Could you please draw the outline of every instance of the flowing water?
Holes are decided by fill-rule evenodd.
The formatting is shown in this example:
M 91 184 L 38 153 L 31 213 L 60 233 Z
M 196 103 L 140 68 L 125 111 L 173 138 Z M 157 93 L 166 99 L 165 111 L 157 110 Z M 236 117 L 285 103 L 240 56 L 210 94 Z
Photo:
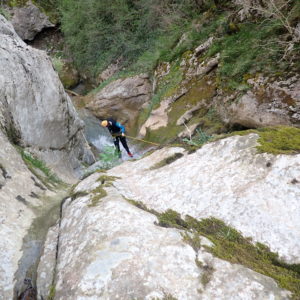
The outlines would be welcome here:
M 36 285 L 38 263 L 42 254 L 44 244 L 47 233 L 50 227 L 54 225 L 58 221 L 60 214 L 60 206 L 63 199 L 69 192 L 63 189 L 59 191 L 58 190 L 55 196 L 41 198 L 42 204 L 37 208 L 32 208 L 35 212 L 36 216 L 31 225 L 26 236 L 24 237 L 22 251 L 23 249 L 23 254 L 19 262 L 19 266 L 15 276 L 16 283 L 15 286 L 15 294 L 14 299 L 23 299 L 20 296 L 28 287 L 28 281 L 34 288 Z M 32 298 L 23 298 L 26 299 L 36 299 L 31 297 Z
M 88 141 L 93 148 L 96 155 L 96 159 L 100 159 L 98 154 L 105 152 L 105 147 L 108 146 L 114 147 L 113 140 L 107 128 L 103 128 L 100 124 L 100 120 L 93 116 L 88 110 L 83 109 L 78 112 L 81 118 L 85 124 L 85 134 Z M 151 149 L 147 144 L 139 143 L 131 139 L 127 138 L 127 142 L 130 150 L 134 155 L 133 159 L 139 159 L 145 153 Z M 119 164 L 127 160 L 131 159 L 123 148 L 120 142 L 120 147 L 122 154 L 122 159 L 119 160 L 117 164 Z M 101 166 L 101 162 L 96 164 L 100 168 Z M 90 170 L 94 168 L 90 168 Z

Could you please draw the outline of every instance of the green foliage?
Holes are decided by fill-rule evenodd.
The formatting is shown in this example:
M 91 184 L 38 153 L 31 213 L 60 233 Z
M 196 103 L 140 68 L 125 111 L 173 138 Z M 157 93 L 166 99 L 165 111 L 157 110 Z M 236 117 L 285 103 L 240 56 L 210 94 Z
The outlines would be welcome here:
M 201 146 L 207 142 L 213 137 L 207 134 L 200 128 L 196 130 L 197 134 L 196 136 L 190 139 L 184 138 L 185 139 L 181 140 L 189 145 L 193 146 L 197 146 L 197 147 Z
M 213 247 L 208 248 L 214 255 L 220 258 L 236 264 L 241 264 L 255 271 L 275 279 L 281 287 L 289 290 L 294 293 L 293 297 L 297 300 L 300 295 L 300 266 L 293 264 L 291 265 L 281 262 L 276 253 L 270 251 L 268 247 L 259 243 L 255 245 L 250 241 L 252 240 L 243 237 L 240 232 L 228 226 L 223 222 L 214 218 L 204 219 L 200 221 L 188 216 L 185 220 L 188 228 L 197 231 L 200 235 L 204 235 L 214 243 Z
M 57 72 L 58 73 L 60 74 L 63 70 L 64 64 L 64 63 L 61 57 L 59 56 L 54 56 L 56 57 L 52 57 L 52 61 L 54 68 Z
M 77 64 L 82 69 L 98 73 L 111 63 L 121 58 L 124 67 L 135 62 L 137 63 L 132 69 L 140 69 L 141 65 L 144 70 L 155 65 L 157 59 L 162 48 L 166 51 L 166 48 L 170 48 L 178 39 L 186 22 L 192 18 L 199 10 L 194 1 L 188 0 L 166 0 L 162 1 L 156 0 L 142 0 L 138 1 L 128 0 L 92 0 L 88 1 L 84 0 L 59 0 L 59 4 L 61 15 L 62 29 Z M 163 48 L 161 43 L 166 44 Z M 176 31 L 171 29 L 176 27 Z
M 94 207 L 98 205 L 96 204 L 99 204 L 100 199 L 101 199 L 107 196 L 107 193 L 101 184 L 100 186 L 99 186 L 91 192 L 93 195 L 92 200 L 91 198 L 91 203 L 87 206 L 90 207 Z
M 100 159 L 102 163 L 103 163 L 102 168 L 107 169 L 109 169 L 117 165 L 119 158 L 119 154 L 116 150 L 114 146 L 105 146 L 103 152 L 99 154 Z
M 102 175 L 96 180 L 99 182 L 101 182 L 101 185 L 96 188 L 91 192 L 93 196 L 91 199 L 91 203 L 87 206 L 89 207 L 93 207 L 97 205 L 101 199 L 107 196 L 107 193 L 105 189 L 103 188 L 112 186 L 112 182 L 121 177 L 112 176 Z
M 2 15 L 8 20 L 10 20 L 11 16 L 9 12 L 2 7 L 0 5 L 0 15 Z
M 282 29 L 282 24 L 277 20 L 270 19 L 260 23 L 247 23 L 239 24 L 237 32 L 231 33 L 225 33 L 217 39 L 209 50 L 206 56 L 213 56 L 217 53 L 221 53 L 221 61 L 218 70 L 218 74 L 224 87 L 234 89 L 249 88 L 246 86 L 240 86 L 244 79 L 244 75 L 248 73 L 255 74 L 260 72 L 263 73 L 270 73 L 286 67 L 284 63 L 278 64 L 278 62 L 282 56 L 283 47 L 279 44 L 278 31 Z
M 56 291 L 55 287 L 56 286 L 52 285 L 51 284 L 49 294 L 47 298 L 47 300 L 54 300 L 55 295 Z
M 44 162 L 38 159 L 32 155 L 28 152 L 20 148 L 21 157 L 28 167 L 47 187 L 52 188 L 52 186 L 46 181 L 48 181 L 53 185 L 62 184 L 62 182 L 58 177 L 57 175 L 52 172 L 50 168 L 48 168 Z M 35 169 L 39 169 L 45 176 L 46 180 L 41 176 L 37 173 Z
M 181 217 L 179 213 L 170 209 L 165 212 L 160 214 L 159 214 L 158 218 L 159 222 L 158 224 L 163 227 L 168 227 L 181 229 L 183 228 L 187 228 L 188 225 L 187 224 Z

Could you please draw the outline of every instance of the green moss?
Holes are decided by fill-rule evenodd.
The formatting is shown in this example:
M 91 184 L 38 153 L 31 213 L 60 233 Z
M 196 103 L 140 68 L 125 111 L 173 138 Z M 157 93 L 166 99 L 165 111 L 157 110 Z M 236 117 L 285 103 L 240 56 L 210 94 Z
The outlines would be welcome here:
M 106 182 L 110 182 L 114 181 L 118 179 L 121 179 L 121 177 L 115 176 L 101 175 L 97 180 L 97 181 L 102 183 L 103 185 Z
M 231 134 L 221 136 L 221 138 L 227 137 L 235 135 L 246 135 L 251 133 L 255 133 L 259 135 L 258 143 L 261 144 L 255 148 L 257 148 L 258 152 L 262 153 L 281 154 L 295 154 L 300 153 L 300 128 L 281 126 L 277 126 L 275 127 L 261 128 L 242 131 L 238 131 L 230 133 Z
M 55 286 L 53 285 L 51 285 L 48 297 L 47 296 L 47 300 L 54 300 L 55 295 L 56 291 Z
M 212 277 L 214 270 L 213 268 L 207 265 L 203 266 L 202 267 L 204 271 L 201 277 L 201 282 L 204 287 L 209 283 Z
M 127 198 L 123 196 L 124 200 L 128 201 L 131 204 L 139 208 L 140 209 L 141 209 L 157 216 L 159 215 L 159 213 L 152 209 L 146 208 L 148 207 L 144 204 L 142 202 L 130 199 Z
M 257 148 L 259 152 L 265 152 L 275 154 L 295 154 L 300 153 L 300 129 L 291 127 L 275 127 L 271 128 L 258 129 L 258 133 L 260 137 L 258 141 L 261 144 Z
M 30 171 L 49 189 L 51 190 L 55 189 L 60 186 L 68 186 L 48 167 L 47 167 L 45 163 L 34 156 L 20 147 L 16 147 L 17 149 L 20 153 L 23 160 L 27 166 Z
M 149 170 L 153 170 L 158 169 L 167 165 L 170 164 L 183 156 L 183 154 L 181 153 L 174 153 L 173 155 L 166 158 L 152 166 Z
M 170 209 L 165 212 L 158 215 L 159 225 L 163 227 L 168 227 L 181 229 L 183 228 L 187 228 L 187 223 L 183 220 L 182 219 L 179 213 Z
M 93 195 L 92 199 L 91 197 L 91 203 L 87 206 L 90 207 L 94 207 L 98 205 L 100 200 L 101 199 L 107 196 L 107 192 L 105 190 L 102 186 L 101 184 L 100 186 L 95 189 L 91 192 Z
M 72 201 L 79 197 L 83 197 L 87 195 L 88 195 L 88 193 L 83 191 L 75 192 L 74 191 L 70 193 L 70 197 L 72 198 Z
M 91 203 L 87 206 L 89 207 L 93 207 L 98 205 L 100 200 L 101 199 L 107 196 L 107 193 L 105 189 L 103 188 L 112 186 L 112 182 L 117 179 L 120 179 L 120 177 L 114 176 L 101 175 L 97 180 L 99 182 L 101 182 L 101 185 L 96 188 L 91 192 L 93 195 L 91 199 Z
M 254 245 L 249 238 L 244 238 L 238 231 L 233 228 L 228 226 L 223 222 L 215 218 L 204 219 L 200 221 L 188 216 L 184 221 L 178 221 L 178 215 L 174 214 L 174 220 L 169 220 L 169 224 L 175 223 L 176 227 L 181 223 L 183 228 L 195 231 L 199 234 L 204 236 L 211 240 L 215 245 L 212 247 L 207 247 L 207 250 L 216 256 L 232 263 L 241 264 L 257 272 L 273 278 L 277 281 L 282 288 L 287 289 L 293 292 L 296 300 L 300 295 L 300 265 L 294 264 L 292 265 L 286 264 L 280 261 L 277 254 L 273 252 L 271 252 L 267 246 L 260 244 Z
M 12 19 L 11 18 L 11 15 L 10 14 L 7 10 L 2 7 L 0 7 L 0 15 L 2 15 L 8 20 Z
M 185 130 L 185 126 L 181 125 L 181 126 L 176 125 L 177 120 L 187 111 L 199 103 L 203 102 L 203 107 L 195 112 L 191 120 L 186 124 L 189 126 L 196 124 L 200 124 L 203 129 L 210 134 L 225 132 L 225 125 L 214 110 L 206 108 L 216 92 L 215 76 L 214 74 L 210 74 L 199 80 L 194 79 L 187 83 L 185 83 L 185 87 L 189 91 L 173 103 L 172 103 L 168 112 L 168 125 L 165 127 L 161 127 L 156 130 L 147 130 L 145 138 L 147 140 L 162 144 L 171 142 L 176 139 L 179 133 Z
M 235 229 L 227 225 L 222 221 L 213 217 L 205 219 L 199 220 L 192 217 L 188 216 L 183 220 L 178 212 L 172 210 L 168 210 L 163 213 L 159 213 L 154 210 L 148 208 L 142 203 L 131 200 L 127 200 L 136 206 L 157 216 L 159 221 L 157 225 L 168 227 L 177 228 L 186 231 L 183 235 L 183 239 L 197 251 L 201 248 L 201 240 L 199 236 L 204 236 L 213 242 L 213 247 L 203 246 L 210 252 L 221 259 L 226 260 L 234 264 L 240 264 L 257 272 L 272 278 L 278 283 L 281 288 L 289 290 L 293 293 L 293 299 L 300 299 L 300 264 L 289 264 L 282 262 L 279 258 L 277 253 L 271 252 L 268 247 L 260 243 L 253 244 L 252 239 L 243 237 L 241 233 Z M 204 285 L 209 282 L 213 269 L 203 266 L 200 262 L 199 266 L 207 270 L 201 280 Z

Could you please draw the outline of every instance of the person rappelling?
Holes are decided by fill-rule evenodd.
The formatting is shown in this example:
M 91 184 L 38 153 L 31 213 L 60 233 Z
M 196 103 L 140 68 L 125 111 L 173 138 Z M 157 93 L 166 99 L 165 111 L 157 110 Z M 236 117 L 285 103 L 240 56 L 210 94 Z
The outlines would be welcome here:
M 113 141 L 119 156 L 121 159 L 121 152 L 119 142 L 121 141 L 122 144 L 127 153 L 130 157 L 133 157 L 133 154 L 131 153 L 127 144 L 125 133 L 125 127 L 121 124 L 115 120 L 111 118 L 104 120 L 101 122 L 101 126 L 106 127 L 109 131 L 111 134 L 113 138 Z

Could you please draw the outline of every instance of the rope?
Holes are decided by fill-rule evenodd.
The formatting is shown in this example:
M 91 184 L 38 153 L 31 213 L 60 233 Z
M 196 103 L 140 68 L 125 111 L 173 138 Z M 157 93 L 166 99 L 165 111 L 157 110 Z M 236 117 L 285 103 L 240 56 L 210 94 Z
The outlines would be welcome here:
M 134 140 L 140 141 L 146 143 L 152 144 L 158 146 L 160 146 L 160 144 L 148 141 L 141 139 L 140 139 L 126 135 L 126 137 Z

